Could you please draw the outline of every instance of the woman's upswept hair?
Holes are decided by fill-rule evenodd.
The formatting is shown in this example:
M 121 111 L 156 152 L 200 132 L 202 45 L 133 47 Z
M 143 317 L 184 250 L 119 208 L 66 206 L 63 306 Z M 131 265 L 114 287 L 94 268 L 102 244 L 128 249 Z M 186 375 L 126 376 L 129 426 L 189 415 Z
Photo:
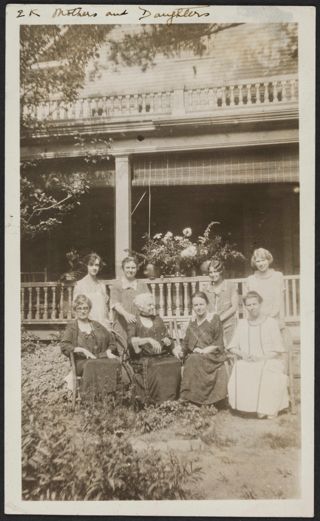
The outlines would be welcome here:
M 101 268 L 103 263 L 101 258 L 97 253 L 93 252 L 92 252 L 84 257 L 83 262 L 86 266 L 94 264 L 94 262 L 98 260 L 100 268 Z
M 259 293 L 255 291 L 250 291 L 244 296 L 243 297 L 243 303 L 246 305 L 247 300 L 251 298 L 256 298 L 260 304 L 262 303 L 263 299 Z
M 137 268 L 139 266 L 137 258 L 133 256 L 128 256 L 124 258 L 121 263 L 122 269 L 124 269 L 125 265 L 130 262 L 134 262 L 135 263 Z
M 261 257 L 266 259 L 269 263 L 269 265 L 272 264 L 273 260 L 273 257 L 271 253 L 266 249 L 262 248 L 257 248 L 259 249 L 255 249 L 251 258 L 251 266 L 254 270 L 255 269 L 257 268 L 256 263 L 256 259 Z
M 196 291 L 196 292 L 192 294 L 191 298 L 192 302 L 194 298 L 202 298 L 208 305 L 209 303 L 209 301 L 207 296 L 204 292 L 200 291 Z
M 73 310 L 76 311 L 77 307 L 81 304 L 87 304 L 89 308 L 90 311 L 92 307 L 92 303 L 91 301 L 86 295 L 80 294 L 79 296 L 78 294 L 73 303 Z
M 147 292 L 148 293 L 139 294 L 135 297 L 134 302 L 134 303 L 137 307 L 139 310 L 145 306 L 146 302 L 149 302 L 147 301 L 152 300 L 154 305 L 155 303 L 154 298 L 152 294 Z
M 210 262 L 209 267 L 208 265 L 208 269 L 209 271 L 211 267 L 212 268 L 216 271 L 221 273 L 225 271 L 225 267 L 223 263 L 223 262 L 217 259 L 212 259 Z

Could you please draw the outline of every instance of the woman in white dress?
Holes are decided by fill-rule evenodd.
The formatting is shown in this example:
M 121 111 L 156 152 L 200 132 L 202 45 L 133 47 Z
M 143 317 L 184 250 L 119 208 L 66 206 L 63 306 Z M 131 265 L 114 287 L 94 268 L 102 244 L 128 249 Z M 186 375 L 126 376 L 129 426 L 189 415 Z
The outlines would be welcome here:
M 92 306 L 89 317 L 90 320 L 93 320 L 98 322 L 108 329 L 110 329 L 110 325 L 107 308 L 108 297 L 105 285 L 97 277 L 98 274 L 101 268 L 102 261 L 100 256 L 95 253 L 90 253 L 85 259 L 85 264 L 86 262 L 88 272 L 86 276 L 77 282 L 74 288 L 73 299 L 74 302 L 78 295 L 84 295 L 90 299 Z
M 289 381 L 286 373 L 285 352 L 279 327 L 277 320 L 262 314 L 262 298 L 256 291 L 250 291 L 243 299 L 247 312 L 248 318 L 239 321 L 233 338 L 227 349 L 237 357 L 234 364 L 228 387 L 229 405 L 236 410 L 257 414 L 258 418 L 272 418 L 277 416 L 278 412 L 288 407 L 289 403 L 287 386 Z

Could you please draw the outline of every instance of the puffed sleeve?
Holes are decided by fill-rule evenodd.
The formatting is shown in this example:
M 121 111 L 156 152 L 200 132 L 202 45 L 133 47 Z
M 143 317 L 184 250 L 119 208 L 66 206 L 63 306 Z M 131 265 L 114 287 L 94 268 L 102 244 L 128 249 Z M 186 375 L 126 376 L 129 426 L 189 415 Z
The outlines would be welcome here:
M 218 315 L 215 314 L 211 322 L 212 342 L 213 345 L 220 347 L 223 349 L 224 345 L 223 338 L 223 328 L 222 323 Z
M 270 351 L 275 352 L 282 353 L 286 351 L 286 349 L 284 346 L 281 333 L 280 330 L 277 320 L 273 319 L 274 318 L 269 317 L 266 326 L 268 328 L 270 336 L 270 342 L 266 342 L 266 349 Z
M 109 298 L 108 294 L 107 293 L 105 284 L 101 281 L 100 282 L 101 290 L 105 299 L 105 302 L 108 302 Z
M 65 356 L 69 357 L 71 352 L 73 352 L 75 346 L 72 344 L 74 344 L 73 339 L 74 341 L 74 330 L 72 324 L 68 324 L 62 336 L 61 344 L 60 345 L 61 351 Z
M 115 304 L 123 302 L 122 301 L 122 294 L 121 285 L 119 281 L 117 280 L 111 285 L 110 294 L 110 302 L 111 308 L 114 307 Z
M 73 294 L 73 302 L 74 302 L 77 296 L 83 293 L 81 289 L 81 281 L 80 281 L 76 282 L 76 283 L 74 287 Z
M 144 280 L 138 280 L 138 285 L 137 290 L 139 294 L 150 293 L 150 291 L 147 284 Z
M 193 337 L 190 323 L 189 323 L 186 330 L 184 338 L 181 341 L 181 345 L 183 353 L 183 357 L 186 357 L 188 353 L 192 351 L 194 347 L 193 343 L 191 341 L 192 337 Z
M 228 351 L 232 351 L 239 350 L 240 348 L 240 336 L 239 332 L 240 328 L 240 320 L 231 339 L 229 343 L 226 347 L 226 348 Z
M 283 295 L 285 287 L 284 285 L 284 281 L 283 274 L 280 272 L 275 272 L 274 275 L 274 286 L 275 284 L 274 293 L 274 298 L 272 304 L 272 309 L 270 315 L 277 318 L 280 317 L 282 318 L 283 312 Z
M 136 323 L 128 323 L 127 326 L 127 334 L 128 342 L 130 343 L 132 338 L 137 336 L 137 328 Z
M 107 350 L 111 350 L 114 354 L 116 351 L 116 345 L 113 333 L 108 331 L 104 326 L 100 324 L 94 323 L 95 333 L 95 334 L 99 334 L 99 336 L 103 338 L 103 340 L 101 344 L 102 346 L 100 353 L 98 353 L 98 358 L 103 358 L 107 357 Z

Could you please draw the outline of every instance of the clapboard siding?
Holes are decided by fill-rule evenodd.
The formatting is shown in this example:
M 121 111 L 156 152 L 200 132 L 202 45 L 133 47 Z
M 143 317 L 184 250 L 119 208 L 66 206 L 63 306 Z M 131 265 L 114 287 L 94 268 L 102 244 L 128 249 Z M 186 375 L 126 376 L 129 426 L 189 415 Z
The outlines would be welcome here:
M 90 73 L 91 66 L 88 69 L 87 82 L 81 96 L 99 96 L 126 93 L 136 93 L 185 88 L 195 88 L 200 86 L 219 85 L 225 82 L 238 81 L 242 79 L 259 78 L 280 74 L 285 75 L 297 72 L 297 60 L 292 58 L 288 49 L 284 44 L 280 24 L 245 24 L 218 33 L 212 40 L 209 48 L 205 55 L 200 58 L 186 52 L 179 57 L 173 58 L 158 58 L 155 65 L 144 72 L 137 66 L 125 67 L 108 65 L 107 48 L 101 49 L 101 66 L 97 75 L 93 77 Z

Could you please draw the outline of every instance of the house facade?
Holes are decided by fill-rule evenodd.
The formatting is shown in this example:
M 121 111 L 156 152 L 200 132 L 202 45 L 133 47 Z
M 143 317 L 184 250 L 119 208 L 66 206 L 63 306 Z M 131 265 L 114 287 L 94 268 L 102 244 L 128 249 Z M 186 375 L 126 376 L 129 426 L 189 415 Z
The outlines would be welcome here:
M 283 44 L 281 24 L 244 24 L 218 33 L 201 58 L 185 51 L 175 58 L 158 57 L 154 65 L 143 72 L 137 67 L 108 67 L 108 46 L 100 52 L 100 67 L 88 68 L 87 81 L 75 103 L 49 101 L 31 109 L 39 121 L 46 121 L 46 130 L 31 137 L 21 136 L 21 155 L 23 159 L 40 160 L 33 171 L 70 173 L 76 171 L 89 173 L 91 189 L 75 212 L 66 218 L 58 229 L 22 251 L 22 272 L 47 271 L 49 281 L 55 281 L 66 268 L 65 254 L 72 248 L 96 250 L 106 260 L 105 279 L 113 279 L 120 271 L 121 261 L 127 249 L 139 251 L 143 244 L 143 235 L 169 231 L 180 233 L 185 226 L 191 226 L 195 235 L 201 234 L 210 221 L 219 221 L 219 233 L 236 245 L 248 261 L 232 273 L 232 277 L 244 277 L 251 272 L 249 259 L 254 248 L 263 246 L 273 252 L 274 266 L 288 276 L 297 276 L 299 272 L 299 125 L 297 60 Z M 81 147 L 75 142 L 79 134 L 82 139 Z

